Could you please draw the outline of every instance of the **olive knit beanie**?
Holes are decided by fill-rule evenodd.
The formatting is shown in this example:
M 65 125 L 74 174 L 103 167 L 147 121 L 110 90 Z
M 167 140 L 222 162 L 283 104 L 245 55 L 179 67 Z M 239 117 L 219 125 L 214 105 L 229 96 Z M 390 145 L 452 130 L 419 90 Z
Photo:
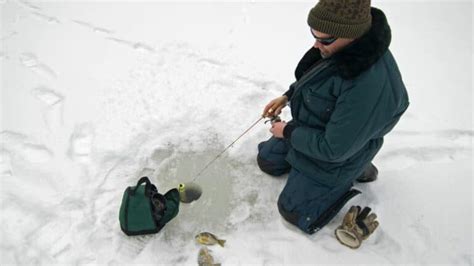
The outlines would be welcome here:
M 372 18 L 371 13 L 370 0 L 321 0 L 310 10 L 307 22 L 312 29 L 341 38 L 357 38 L 361 36 L 370 29 Z

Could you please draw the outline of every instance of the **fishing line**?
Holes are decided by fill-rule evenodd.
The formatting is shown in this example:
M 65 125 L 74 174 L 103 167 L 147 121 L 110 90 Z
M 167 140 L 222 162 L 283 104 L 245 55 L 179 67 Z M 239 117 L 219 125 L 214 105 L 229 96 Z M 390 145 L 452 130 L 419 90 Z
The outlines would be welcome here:
M 204 166 L 192 180 L 191 182 L 194 182 L 210 165 L 215 161 L 236 142 L 242 137 L 249 131 L 257 124 L 263 119 L 266 117 L 262 116 L 256 121 L 246 130 L 237 138 L 230 144 L 221 152 L 215 157 L 206 165 Z
M 263 119 L 266 117 L 262 115 L 257 121 L 256 121 L 237 138 L 216 156 L 203 167 L 194 177 L 191 182 L 187 183 L 183 183 L 179 184 L 178 189 L 180 196 L 180 201 L 184 203 L 189 203 L 198 199 L 199 199 L 202 194 L 202 188 L 197 184 L 195 182 L 200 175 L 213 163 L 226 151 L 236 142 L 247 133 L 256 125 Z M 281 120 L 278 116 L 274 116 L 265 122 L 265 123 L 269 121 L 273 123 L 281 121 Z

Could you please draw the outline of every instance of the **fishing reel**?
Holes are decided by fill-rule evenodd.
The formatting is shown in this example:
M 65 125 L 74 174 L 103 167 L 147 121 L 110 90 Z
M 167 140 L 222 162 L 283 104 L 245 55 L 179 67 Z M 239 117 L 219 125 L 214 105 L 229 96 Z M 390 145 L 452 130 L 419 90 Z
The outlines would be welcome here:
M 271 116 L 270 119 L 267 120 L 263 123 L 267 124 L 265 123 L 270 122 L 272 124 L 277 122 L 281 122 L 282 121 L 280 117 L 277 115 L 275 116 Z

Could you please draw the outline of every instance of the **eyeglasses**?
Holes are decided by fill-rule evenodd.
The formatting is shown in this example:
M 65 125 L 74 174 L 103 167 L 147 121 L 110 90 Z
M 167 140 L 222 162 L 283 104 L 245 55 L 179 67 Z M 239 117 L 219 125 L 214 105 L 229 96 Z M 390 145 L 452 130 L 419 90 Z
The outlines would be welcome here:
M 314 38 L 323 45 L 326 46 L 330 45 L 338 39 L 337 37 L 333 37 L 323 38 L 318 37 L 314 34 L 313 30 L 310 29 L 310 31 Z

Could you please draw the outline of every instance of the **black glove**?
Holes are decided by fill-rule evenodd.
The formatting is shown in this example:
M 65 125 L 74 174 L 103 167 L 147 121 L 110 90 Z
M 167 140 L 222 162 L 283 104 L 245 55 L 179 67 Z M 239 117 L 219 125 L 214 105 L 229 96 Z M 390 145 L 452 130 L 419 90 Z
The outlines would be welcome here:
M 167 223 L 177 215 L 179 211 L 179 193 L 176 188 L 170 190 L 164 195 L 159 194 L 156 190 L 151 192 L 150 196 L 152 205 L 152 211 L 155 221 L 162 225 L 164 225 Z
M 164 198 L 165 196 L 166 202 L 166 208 L 161 222 L 166 224 L 167 223 L 177 215 L 179 211 L 179 204 L 180 202 L 178 189 L 174 188 L 165 193 Z

